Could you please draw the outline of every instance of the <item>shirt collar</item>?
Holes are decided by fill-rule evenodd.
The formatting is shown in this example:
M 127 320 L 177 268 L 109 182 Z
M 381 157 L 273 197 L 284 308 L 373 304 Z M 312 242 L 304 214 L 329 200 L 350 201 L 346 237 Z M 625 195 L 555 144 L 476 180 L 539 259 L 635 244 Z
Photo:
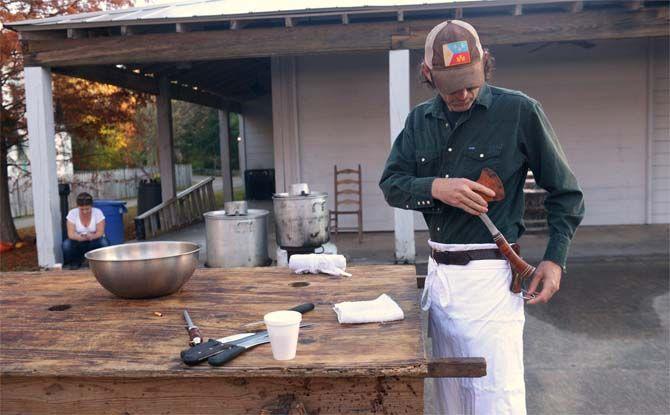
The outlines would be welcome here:
M 430 114 L 432 116 L 443 120 L 447 120 L 445 113 L 445 106 L 444 102 L 438 93 L 430 102 L 429 111 L 427 111 L 426 115 Z M 485 83 L 480 90 L 479 94 L 475 101 L 475 105 L 480 105 L 487 109 L 490 107 L 492 100 L 492 96 L 491 91 L 489 86 Z

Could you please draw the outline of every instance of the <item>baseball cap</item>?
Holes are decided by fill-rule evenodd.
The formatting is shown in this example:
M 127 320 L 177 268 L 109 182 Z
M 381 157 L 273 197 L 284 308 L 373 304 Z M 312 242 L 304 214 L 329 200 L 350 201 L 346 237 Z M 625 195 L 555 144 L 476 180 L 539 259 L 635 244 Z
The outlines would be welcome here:
M 430 69 L 434 86 L 443 93 L 451 93 L 464 88 L 473 88 L 480 87 L 485 83 L 483 60 L 483 50 L 477 33 L 473 26 L 466 22 L 458 20 L 447 20 L 434 27 L 426 38 L 424 60 L 425 65 Z

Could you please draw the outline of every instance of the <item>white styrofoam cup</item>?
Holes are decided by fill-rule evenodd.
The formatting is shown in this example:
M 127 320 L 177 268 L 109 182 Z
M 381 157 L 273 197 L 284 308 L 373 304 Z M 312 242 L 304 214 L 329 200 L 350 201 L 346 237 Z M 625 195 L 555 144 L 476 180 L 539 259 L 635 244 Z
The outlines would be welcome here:
M 302 317 L 301 313 L 294 311 L 283 310 L 269 313 L 264 316 L 264 321 L 266 325 L 270 339 L 273 357 L 277 360 L 291 360 L 295 358 L 299 334 L 299 330 Z

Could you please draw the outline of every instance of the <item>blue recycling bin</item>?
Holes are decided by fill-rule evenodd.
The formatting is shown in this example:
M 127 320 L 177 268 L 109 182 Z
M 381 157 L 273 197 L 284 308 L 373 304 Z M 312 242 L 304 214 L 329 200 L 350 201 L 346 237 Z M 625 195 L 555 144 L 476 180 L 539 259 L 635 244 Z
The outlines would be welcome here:
M 124 233 L 123 214 L 127 213 L 126 202 L 117 200 L 94 200 L 93 206 L 101 210 L 105 218 L 105 234 L 111 245 L 122 244 L 125 240 Z

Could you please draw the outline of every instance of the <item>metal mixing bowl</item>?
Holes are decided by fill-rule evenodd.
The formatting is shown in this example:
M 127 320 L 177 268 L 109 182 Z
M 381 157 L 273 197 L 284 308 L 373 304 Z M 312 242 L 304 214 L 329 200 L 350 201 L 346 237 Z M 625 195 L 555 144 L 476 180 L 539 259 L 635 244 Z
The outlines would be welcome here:
M 181 288 L 183 284 L 187 282 L 193 273 L 198 263 L 199 244 L 187 242 L 157 241 L 125 244 L 106 247 L 90 251 L 84 255 L 89 261 L 91 270 L 100 284 L 110 292 L 122 298 L 150 298 L 172 294 Z

